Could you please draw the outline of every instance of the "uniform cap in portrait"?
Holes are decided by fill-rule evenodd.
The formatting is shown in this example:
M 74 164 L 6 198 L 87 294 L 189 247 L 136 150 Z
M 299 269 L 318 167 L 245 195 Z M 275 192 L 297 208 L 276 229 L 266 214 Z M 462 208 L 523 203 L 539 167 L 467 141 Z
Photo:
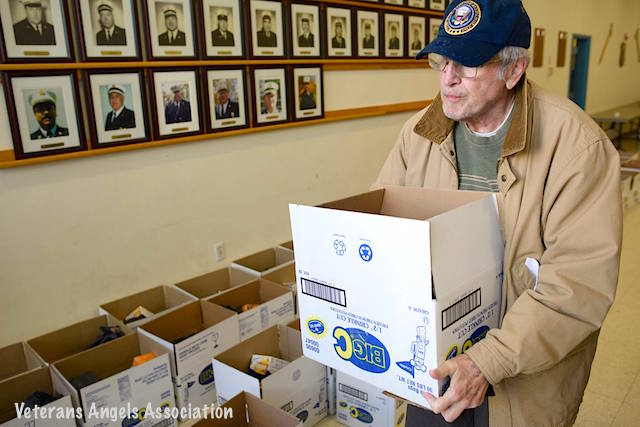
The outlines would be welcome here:
M 309 19 L 307 17 L 303 17 L 301 20 L 301 22 L 305 22 L 309 23 Z
M 175 8 L 173 7 L 168 7 L 163 10 L 164 17 L 166 18 L 170 16 L 178 17 L 177 16 L 177 12 Z
M 341 21 L 337 21 L 335 24 L 336 29 L 338 27 L 342 28 L 342 24 Z
M 365 23 L 364 28 L 366 29 L 370 29 L 371 27 L 372 26 L 368 23 Z
M 183 86 L 181 85 L 175 85 L 171 87 L 171 91 L 175 93 L 176 92 L 181 92 L 183 88 Z
M 112 85 L 107 91 L 109 95 L 112 93 L 117 93 L 123 96 L 124 96 L 124 91 L 122 88 L 115 85 Z
M 111 4 L 111 2 L 106 1 L 102 1 L 98 4 L 97 8 L 98 12 L 107 11 L 113 11 L 113 7 Z
M 23 0 L 20 2 L 22 2 L 24 6 L 35 7 L 42 7 L 42 1 L 40 0 Z
M 267 95 L 271 94 L 272 95 L 276 95 L 279 87 L 279 85 L 273 82 L 269 82 L 264 85 L 263 90 L 263 95 Z
M 303 84 L 309 84 L 311 81 L 311 77 L 309 76 L 304 76 L 303 79 Z
M 33 107 L 38 104 L 47 102 L 51 103 L 56 104 L 56 95 L 52 92 L 41 88 L 38 92 L 34 93 L 29 96 L 29 104 Z
M 218 92 L 223 91 L 223 90 L 228 92 L 228 86 L 226 82 L 225 81 L 221 81 L 216 84 L 216 92 Z
M 269 13 L 265 13 L 264 15 L 263 13 L 262 19 L 263 21 L 267 20 L 271 21 L 271 17 Z
M 228 21 L 228 18 L 226 14 L 218 14 L 217 17 L 218 21 L 225 20 L 223 21 Z

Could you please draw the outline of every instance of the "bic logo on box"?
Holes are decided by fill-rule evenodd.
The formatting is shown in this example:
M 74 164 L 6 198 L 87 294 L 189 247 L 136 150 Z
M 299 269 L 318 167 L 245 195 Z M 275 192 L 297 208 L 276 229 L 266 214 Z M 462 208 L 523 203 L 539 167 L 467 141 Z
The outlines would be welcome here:
M 339 357 L 350 362 L 359 368 L 372 373 L 383 373 L 389 369 L 390 359 L 387 349 L 379 340 L 372 335 L 360 329 L 336 327 L 333 332 L 333 336 L 336 341 L 334 348 Z

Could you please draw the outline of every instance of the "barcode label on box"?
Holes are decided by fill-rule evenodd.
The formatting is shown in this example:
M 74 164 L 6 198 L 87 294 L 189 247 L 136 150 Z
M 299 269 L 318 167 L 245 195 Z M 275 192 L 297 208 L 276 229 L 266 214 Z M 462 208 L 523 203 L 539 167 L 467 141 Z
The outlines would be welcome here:
M 368 394 L 355 388 L 349 386 L 342 383 L 339 383 L 339 391 L 344 393 L 361 400 L 364 401 L 368 401 Z
M 117 381 L 119 393 L 120 401 L 122 402 L 131 400 L 131 387 L 130 380 L 128 375 L 118 378 Z
M 302 278 L 301 280 L 302 286 L 302 293 L 329 302 L 345 307 L 346 307 L 346 295 L 344 290 Z
M 444 330 L 476 309 L 481 306 L 481 289 L 479 288 L 466 297 L 442 311 L 442 330 Z

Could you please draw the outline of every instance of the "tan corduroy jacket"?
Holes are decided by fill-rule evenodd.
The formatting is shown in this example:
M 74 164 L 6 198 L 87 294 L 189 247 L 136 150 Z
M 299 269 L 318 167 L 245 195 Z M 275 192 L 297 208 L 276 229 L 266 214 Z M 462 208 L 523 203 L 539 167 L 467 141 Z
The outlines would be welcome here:
M 467 352 L 494 388 L 495 396 L 489 398 L 490 426 L 568 426 L 574 422 L 587 382 L 601 325 L 614 299 L 618 275 L 622 228 L 619 157 L 613 145 L 597 125 L 581 110 L 568 100 L 541 89 L 524 79 L 517 88 L 514 115 L 497 165 L 500 219 L 505 242 L 501 324 Z M 430 106 L 418 113 L 406 123 L 376 182 L 382 184 L 458 189 L 458 182 L 453 135 L 454 122 L 444 116 L 439 94 Z M 525 262 L 529 256 L 540 263 L 537 285 Z

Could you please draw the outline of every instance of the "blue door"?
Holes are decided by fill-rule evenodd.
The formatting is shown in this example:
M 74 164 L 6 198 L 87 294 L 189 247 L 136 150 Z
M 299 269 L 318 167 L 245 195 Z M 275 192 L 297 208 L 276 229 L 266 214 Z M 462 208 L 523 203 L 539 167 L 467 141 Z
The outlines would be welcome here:
M 569 93 L 568 97 L 584 110 L 586 103 L 586 98 L 588 74 L 591 36 L 573 35 L 571 49 L 571 63 L 569 85 Z

